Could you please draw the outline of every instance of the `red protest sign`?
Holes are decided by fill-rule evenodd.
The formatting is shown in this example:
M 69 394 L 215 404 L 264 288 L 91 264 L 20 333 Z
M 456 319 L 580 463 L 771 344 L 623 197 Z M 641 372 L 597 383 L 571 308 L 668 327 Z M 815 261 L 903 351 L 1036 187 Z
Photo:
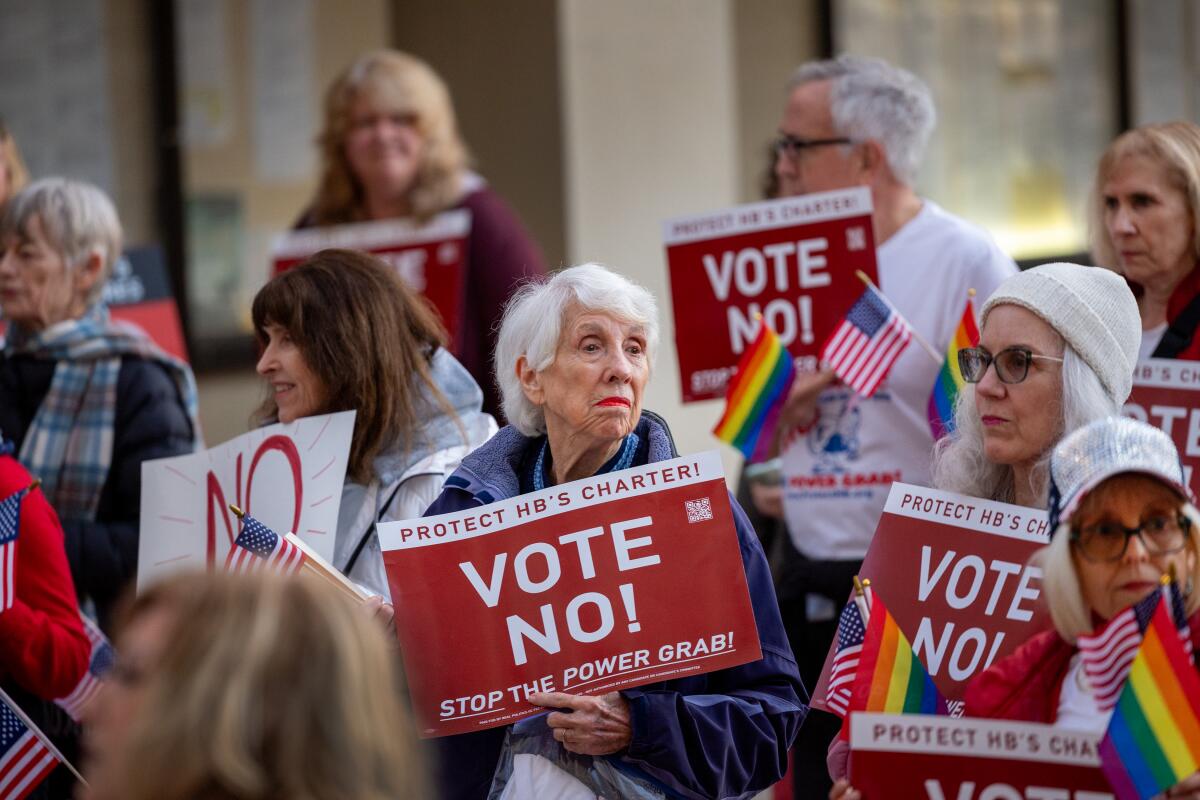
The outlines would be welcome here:
M 761 654 L 719 453 L 710 452 L 594 477 L 457 513 L 378 526 L 414 710 L 424 736 L 440 736 L 504 725 L 545 710 L 527 703 L 529 693 L 555 690 L 588 696 L 756 661 Z
M 423 226 L 402 219 L 375 221 L 293 231 L 282 236 L 276 241 L 273 252 L 273 275 L 285 271 L 322 249 L 333 248 L 360 250 L 374 254 L 393 266 L 408 285 L 426 297 L 438 311 L 454 345 L 453 350 L 459 352 L 457 335 L 461 326 L 464 298 L 464 277 L 471 220 L 470 210 L 458 209 L 439 214 Z
M 728 382 L 745 347 L 753 341 L 760 313 L 805 371 L 815 370 L 820 347 L 865 287 L 854 274 L 858 269 L 877 280 L 869 189 L 859 188 L 746 205 L 703 215 L 669 220 L 663 228 L 669 270 L 683 401 L 688 402 L 724 396 Z
M 1113 794 L 1099 767 L 1098 736 L 1040 724 L 948 717 L 854 713 L 851 718 L 850 782 L 866 800 L 900 798 L 941 800 L 1112 800 Z
M 1182 463 L 1186 479 L 1194 494 L 1200 490 L 1200 479 L 1195 468 L 1200 462 L 1200 362 L 1159 359 L 1151 359 L 1138 363 L 1135 369 L 1132 394 L 1123 409 L 1126 415 L 1160 428 L 1174 440 Z
M 961 699 L 970 678 L 1016 648 L 1032 634 L 1046 627 L 1040 603 L 1041 569 L 1027 563 L 1031 555 L 1047 542 L 1047 512 L 894 482 L 860 574 L 879 593 L 941 693 L 948 699 L 952 714 L 961 714 Z M 826 710 L 825 693 L 833 652 L 832 647 L 813 695 L 812 706 Z

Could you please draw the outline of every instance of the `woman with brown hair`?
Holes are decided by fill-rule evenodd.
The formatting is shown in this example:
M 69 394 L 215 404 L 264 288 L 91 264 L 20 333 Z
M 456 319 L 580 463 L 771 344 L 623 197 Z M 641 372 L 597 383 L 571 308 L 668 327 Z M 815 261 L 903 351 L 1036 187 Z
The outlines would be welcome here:
M 361 56 L 331 85 L 326 96 L 324 125 L 318 140 L 324 169 L 317 192 L 297 227 L 310 227 L 407 217 L 423 223 L 445 210 L 463 208 L 472 213 L 464 285 L 468 287 L 454 350 L 485 391 L 484 411 L 499 414 L 499 398 L 490 373 L 496 328 L 505 301 L 521 280 L 546 272 L 541 254 L 511 209 L 469 167 L 470 155 L 458 132 L 454 109 L 446 84 L 426 63 L 405 53 L 385 49 Z
M 258 412 L 259 422 L 290 422 L 298 418 L 346 410 L 357 411 L 334 548 L 334 566 L 376 595 L 390 597 L 375 527 L 378 522 L 418 517 L 440 492 L 444 480 L 470 450 L 487 440 L 496 429 L 494 419 L 481 411 L 482 393 L 477 383 L 444 347 L 445 335 L 434 313 L 386 264 L 368 254 L 344 250 L 325 250 L 270 281 L 255 297 L 251 314 L 262 352 L 257 368 L 271 391 Z
M 321 581 L 267 574 L 194 573 L 173 577 L 136 597 L 116 641 L 117 658 L 108 681 L 87 715 L 85 773 L 90 787 L 79 794 L 88 800 L 342 800 L 382 800 L 426 796 L 424 773 L 409 722 L 401 706 L 394 652 L 381 628 Z

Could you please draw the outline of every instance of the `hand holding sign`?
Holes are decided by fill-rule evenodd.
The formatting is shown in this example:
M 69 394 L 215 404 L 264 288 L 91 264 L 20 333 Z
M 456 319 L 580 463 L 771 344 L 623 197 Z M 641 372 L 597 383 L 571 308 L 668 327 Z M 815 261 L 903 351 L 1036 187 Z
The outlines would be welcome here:
M 532 694 L 529 699 L 531 703 L 549 708 L 568 709 L 565 713 L 560 710 L 547 715 L 547 724 L 552 730 L 556 740 L 562 742 L 568 750 L 585 755 L 601 756 L 616 753 L 627 747 L 632 739 L 631 716 L 628 702 L 616 691 L 598 697 L 576 695 L 560 692 Z

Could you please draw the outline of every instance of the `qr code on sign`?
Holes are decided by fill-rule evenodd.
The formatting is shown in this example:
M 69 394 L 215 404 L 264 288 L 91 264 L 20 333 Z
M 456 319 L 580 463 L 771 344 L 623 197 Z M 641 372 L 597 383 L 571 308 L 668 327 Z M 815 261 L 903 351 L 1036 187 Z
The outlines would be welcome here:
M 695 523 L 703 521 L 712 520 L 713 516 L 710 499 L 706 497 L 701 499 L 684 501 L 689 523 Z

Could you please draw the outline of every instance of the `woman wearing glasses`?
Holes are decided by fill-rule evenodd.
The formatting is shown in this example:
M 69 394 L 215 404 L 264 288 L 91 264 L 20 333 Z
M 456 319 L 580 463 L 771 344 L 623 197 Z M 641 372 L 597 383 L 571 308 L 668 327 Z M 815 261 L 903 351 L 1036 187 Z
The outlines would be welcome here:
M 1200 609 L 1200 593 L 1194 590 L 1200 578 L 1196 538 L 1199 519 L 1172 440 L 1164 432 L 1140 422 L 1123 418 L 1107 418 L 1075 431 L 1057 446 L 1050 463 L 1052 542 L 1037 555 L 1044 572 L 1043 591 L 1055 627 L 1032 638 L 1015 652 L 992 666 L 969 685 L 966 697 L 968 715 L 1047 723 L 1065 728 L 1103 734 L 1110 716 L 1096 703 L 1076 650 L 1077 639 L 1158 589 L 1161 576 L 1173 572 L 1181 584 L 1195 648 L 1200 649 L 1195 613 Z M 1200 797 L 1200 776 L 1193 775 L 1166 793 L 1170 797 Z
M 1136 302 L 1125 282 L 1115 272 L 1056 262 L 1031 269 L 1005 280 L 982 307 L 980 346 L 960 352 L 960 372 L 974 390 L 960 392 L 955 412 L 956 433 L 940 441 L 934 455 L 933 482 L 936 487 L 960 493 L 1032 507 L 1045 507 L 1047 494 L 1047 462 L 1052 448 L 1064 435 L 1094 420 L 1118 414 L 1129 393 L 1142 330 Z
M 1128 418 L 1109 417 L 1091 423 L 1062 438 L 1049 460 L 1051 542 L 1035 556 L 1043 570 L 1042 590 L 1053 624 L 971 681 L 965 696 L 967 716 L 1041 723 L 1103 735 L 1111 712 L 1100 709 L 1080 662 L 1076 641 L 1159 588 L 1161 575 L 1174 573 L 1180 582 L 1191 626 L 1193 649 L 1200 650 L 1196 613 L 1200 608 L 1200 561 L 1197 557 L 1197 530 L 1200 520 L 1171 438 L 1157 428 Z M 1193 774 L 1166 792 L 1169 798 L 1200 797 L 1200 774 Z M 842 779 L 829 795 L 837 800 L 858 800 L 862 796 Z

